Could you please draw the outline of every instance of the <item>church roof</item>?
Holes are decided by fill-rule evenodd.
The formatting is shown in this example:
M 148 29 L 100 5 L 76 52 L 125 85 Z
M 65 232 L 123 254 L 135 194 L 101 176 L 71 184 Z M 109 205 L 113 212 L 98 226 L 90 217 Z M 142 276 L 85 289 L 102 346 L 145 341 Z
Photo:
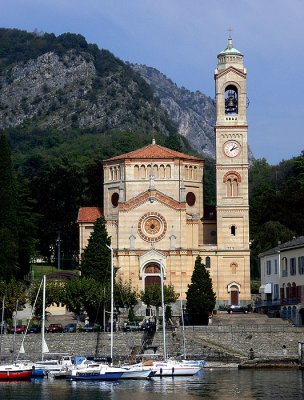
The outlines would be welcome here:
M 227 46 L 223 51 L 219 53 L 219 57 L 221 55 L 242 55 L 242 53 L 235 48 L 234 48 L 232 43 L 232 39 L 230 36 L 228 40 L 228 44 Z
M 94 223 L 99 217 L 103 216 L 103 212 L 102 212 L 101 208 L 95 207 L 83 207 L 79 209 L 77 220 L 78 223 L 85 222 L 90 222 Z
M 203 161 L 202 159 L 182 153 L 156 144 L 154 139 L 152 143 L 146 146 L 136 150 L 120 155 L 111 158 L 105 161 L 123 160 L 126 159 L 149 159 L 147 160 L 156 159 L 181 159 L 197 161 Z

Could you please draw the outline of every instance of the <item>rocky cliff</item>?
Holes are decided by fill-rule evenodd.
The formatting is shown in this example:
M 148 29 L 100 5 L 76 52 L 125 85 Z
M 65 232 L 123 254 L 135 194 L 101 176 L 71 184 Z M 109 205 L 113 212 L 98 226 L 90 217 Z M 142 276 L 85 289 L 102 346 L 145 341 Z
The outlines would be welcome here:
M 213 128 L 215 124 L 215 102 L 209 97 L 198 91 L 192 92 L 184 88 L 180 88 L 162 73 L 155 69 L 144 65 L 132 64 L 132 68 L 142 76 L 152 87 L 156 95 L 160 98 L 162 106 L 165 108 L 170 118 L 177 126 L 179 134 L 187 138 L 192 147 L 198 152 L 215 158 L 215 140 Z

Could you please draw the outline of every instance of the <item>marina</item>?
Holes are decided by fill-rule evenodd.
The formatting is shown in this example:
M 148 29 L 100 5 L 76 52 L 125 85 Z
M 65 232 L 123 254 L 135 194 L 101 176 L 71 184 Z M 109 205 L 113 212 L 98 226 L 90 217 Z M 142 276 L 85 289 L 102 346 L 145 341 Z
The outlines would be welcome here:
M 0 382 L 0 399 L 28 400 L 32 399 L 53 400 L 65 400 L 74 399 L 89 400 L 93 399 L 118 400 L 157 399 L 162 398 L 180 400 L 187 400 L 201 398 L 223 400 L 239 399 L 246 400 L 276 400 L 280 399 L 289 400 L 299 400 L 304 398 L 303 372 L 298 370 L 239 370 L 235 368 L 206 368 L 202 375 L 190 377 L 162 378 L 155 378 L 145 381 L 130 380 L 104 381 L 96 382 L 90 381 L 84 382 L 47 379 L 37 379 L 19 382 Z

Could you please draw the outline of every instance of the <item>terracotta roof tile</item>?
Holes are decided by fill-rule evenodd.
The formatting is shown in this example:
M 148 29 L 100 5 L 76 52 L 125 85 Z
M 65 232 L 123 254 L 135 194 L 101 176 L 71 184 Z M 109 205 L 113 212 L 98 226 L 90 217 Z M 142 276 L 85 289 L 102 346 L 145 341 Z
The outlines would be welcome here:
M 176 151 L 170 149 L 156 144 L 150 144 L 144 147 L 124 154 L 113 157 L 105 161 L 110 161 L 128 159 L 174 159 L 178 158 L 181 159 L 186 159 L 199 161 L 203 161 L 202 159 L 192 156 Z
M 99 217 L 103 216 L 103 213 L 101 209 L 97 207 L 83 207 L 79 209 L 77 221 L 78 223 L 83 222 L 95 222 Z

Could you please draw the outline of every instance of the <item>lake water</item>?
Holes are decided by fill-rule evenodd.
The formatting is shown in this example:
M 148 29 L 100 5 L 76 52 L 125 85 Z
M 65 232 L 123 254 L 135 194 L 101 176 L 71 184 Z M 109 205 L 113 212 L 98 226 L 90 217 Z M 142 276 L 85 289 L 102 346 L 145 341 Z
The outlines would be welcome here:
M 93 400 L 97 399 L 110 400 L 142 400 L 146 399 L 157 400 L 165 399 L 186 400 L 203 398 L 210 399 L 221 399 L 256 400 L 261 399 L 272 400 L 293 400 L 304 399 L 304 390 L 303 383 L 304 371 L 292 370 L 252 370 L 220 369 L 206 369 L 201 376 L 189 377 L 155 379 L 148 381 L 87 382 L 75 382 L 48 379 L 25 382 L 0 382 L 0 400 L 36 400 L 40 399 L 47 400 Z

